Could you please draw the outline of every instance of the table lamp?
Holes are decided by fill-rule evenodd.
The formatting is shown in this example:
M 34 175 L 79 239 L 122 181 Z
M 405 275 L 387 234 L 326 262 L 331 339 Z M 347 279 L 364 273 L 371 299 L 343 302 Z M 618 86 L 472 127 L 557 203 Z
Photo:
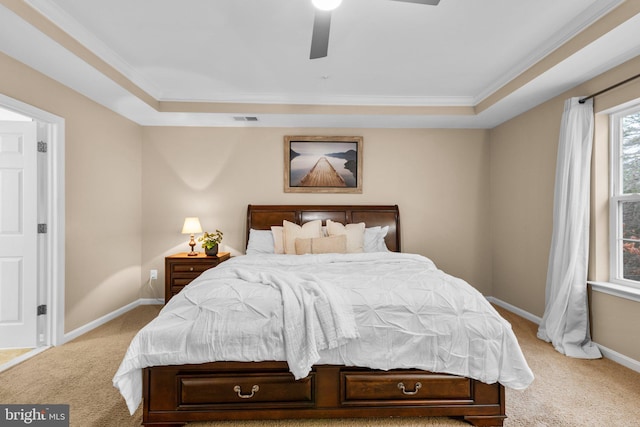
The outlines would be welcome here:
M 194 247 L 196 243 L 194 239 L 194 233 L 201 233 L 202 231 L 201 225 L 198 217 L 186 217 L 184 223 L 182 230 L 182 234 L 190 234 L 190 239 L 189 244 L 192 250 L 188 254 L 188 256 L 197 256 L 198 253 L 194 251 Z

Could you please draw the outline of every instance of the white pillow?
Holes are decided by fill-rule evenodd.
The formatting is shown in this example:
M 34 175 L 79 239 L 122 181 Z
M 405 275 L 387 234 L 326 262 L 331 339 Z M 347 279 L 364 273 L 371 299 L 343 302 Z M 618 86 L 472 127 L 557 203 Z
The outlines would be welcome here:
M 317 238 L 322 237 L 322 232 L 321 228 L 322 224 L 321 220 L 310 221 L 301 226 L 285 220 L 283 222 L 283 231 L 284 253 L 294 255 L 296 254 L 295 243 L 296 239 L 301 238 L 301 239 L 308 238 Z
M 273 234 L 271 230 L 262 230 L 250 229 L 248 242 L 246 252 L 247 255 L 258 254 L 274 254 L 274 239 Z
M 272 226 L 271 229 L 274 241 L 274 254 L 284 254 L 283 227 L 281 226 Z
M 389 227 L 387 226 L 384 227 L 376 226 L 374 227 L 366 228 L 364 234 L 364 252 L 387 252 L 389 251 L 384 240 L 388 232 Z
M 334 222 L 330 220 L 325 221 L 327 225 L 326 229 L 329 236 L 346 235 L 347 237 L 347 253 L 359 253 L 364 252 L 364 239 L 365 223 L 357 223 L 344 225 L 338 222 Z

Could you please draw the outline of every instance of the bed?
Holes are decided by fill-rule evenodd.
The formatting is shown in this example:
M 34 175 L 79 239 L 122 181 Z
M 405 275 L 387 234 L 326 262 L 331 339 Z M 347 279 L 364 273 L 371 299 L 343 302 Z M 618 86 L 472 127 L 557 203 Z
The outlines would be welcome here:
M 354 264 L 365 266 L 370 281 L 385 275 L 383 261 L 398 262 L 398 272 L 412 276 L 430 261 L 416 255 L 400 254 L 400 222 L 398 206 L 288 205 L 249 205 L 247 212 L 247 244 L 252 230 L 269 230 L 286 222 L 302 225 L 320 220 L 325 227 L 331 222 L 343 224 L 366 224 L 367 229 L 384 229 L 385 253 L 304 255 L 296 257 L 277 255 L 235 257 L 203 275 L 170 301 L 160 315 L 171 325 L 180 324 L 169 335 L 188 336 L 194 328 L 205 330 L 212 324 L 223 325 L 216 302 L 209 281 L 217 274 L 217 281 L 250 281 L 242 289 L 242 310 L 230 306 L 235 315 L 247 316 L 243 310 L 260 312 L 247 320 L 241 338 L 225 338 L 223 342 L 189 343 L 188 359 L 198 363 L 178 363 L 169 355 L 173 350 L 139 352 L 149 338 L 133 341 L 114 380 L 133 413 L 139 402 L 135 395 L 141 387 L 144 425 L 181 425 L 194 421 L 271 419 L 444 416 L 460 418 L 475 426 L 502 426 L 505 418 L 505 384 L 515 388 L 524 388 L 534 379 L 507 323 L 503 318 L 494 319 L 490 305 L 467 284 L 434 268 L 428 273 L 463 289 L 465 304 L 482 306 L 483 314 L 465 327 L 473 331 L 490 316 L 491 328 L 499 337 L 482 345 L 495 347 L 507 343 L 496 352 L 496 367 L 485 368 L 486 360 L 479 358 L 483 372 L 475 373 L 473 358 L 462 358 L 441 369 L 427 369 L 416 360 L 430 349 L 411 350 L 411 342 L 401 344 L 396 358 L 396 344 L 362 344 L 359 338 L 364 329 L 360 324 L 349 329 L 348 315 L 356 306 L 344 308 L 329 291 L 327 310 L 313 314 L 287 309 L 288 295 L 304 300 L 286 281 L 307 280 L 317 296 L 332 285 L 313 279 L 338 268 L 340 272 Z M 323 326 L 334 321 L 340 333 L 319 329 L 310 337 L 299 331 L 305 328 L 281 327 L 282 333 L 258 323 L 276 315 L 277 306 L 268 314 L 256 305 L 272 299 L 253 292 L 282 293 L 283 324 L 306 323 Z M 282 350 L 271 350 L 264 336 L 287 342 Z M 270 275 L 280 262 L 293 273 L 281 277 Z M 194 311 L 207 313 L 206 320 L 184 322 Z M 362 294 L 365 299 L 375 291 L 349 289 L 338 293 Z M 387 356 L 371 356 L 373 348 L 382 348 L 388 345 Z M 436 366 L 453 356 L 437 354 L 432 357 Z M 302 347 L 300 359 L 308 361 L 308 366 L 288 356 Z M 253 291 L 254 281 L 270 281 L 269 285 Z M 394 283 L 393 299 L 403 296 Z M 219 353 L 213 359 L 207 353 L 214 346 Z M 347 350 L 350 346 L 358 349 L 351 355 Z M 243 323 L 242 316 L 230 323 Z M 414 316 L 401 315 L 415 323 Z M 306 349 L 320 343 L 325 347 Z M 224 352 L 234 347 L 233 356 Z M 278 354 L 272 358 L 264 358 L 266 354 Z M 474 375 L 462 375 L 471 369 Z M 379 328 L 370 328 L 380 335 Z M 307 259 L 314 260 L 309 268 Z

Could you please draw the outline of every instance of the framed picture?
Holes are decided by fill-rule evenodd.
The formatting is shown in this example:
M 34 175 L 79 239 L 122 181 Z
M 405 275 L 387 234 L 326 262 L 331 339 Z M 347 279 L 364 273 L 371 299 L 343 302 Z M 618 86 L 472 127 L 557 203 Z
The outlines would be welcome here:
M 323 193 L 362 193 L 362 150 L 363 138 L 355 136 L 284 136 L 284 192 Z

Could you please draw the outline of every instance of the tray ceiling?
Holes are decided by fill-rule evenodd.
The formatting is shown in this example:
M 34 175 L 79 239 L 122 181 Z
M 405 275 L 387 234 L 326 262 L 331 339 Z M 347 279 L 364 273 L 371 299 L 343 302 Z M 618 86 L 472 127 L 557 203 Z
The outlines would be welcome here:
M 344 0 L 332 15 L 328 57 L 309 60 L 309 51 L 315 9 L 309 0 L 200 0 L 170 1 L 27 0 L 24 7 L 0 0 L 0 14 L 6 23 L 0 31 L 0 50 L 33 67 L 142 125 L 357 127 L 492 127 L 639 54 L 640 20 L 636 14 L 597 33 L 592 27 L 620 5 L 622 0 L 442 0 L 437 7 L 385 0 Z M 576 49 L 568 48 L 566 42 L 577 37 L 585 39 Z M 522 74 L 538 67 L 528 78 Z M 556 52 L 558 58 L 550 60 L 549 54 Z

